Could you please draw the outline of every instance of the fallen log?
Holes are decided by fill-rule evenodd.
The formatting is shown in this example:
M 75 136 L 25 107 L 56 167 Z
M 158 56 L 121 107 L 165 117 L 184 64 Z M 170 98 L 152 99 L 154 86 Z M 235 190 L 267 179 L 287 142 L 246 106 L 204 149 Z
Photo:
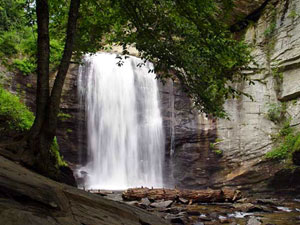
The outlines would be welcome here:
M 194 203 L 195 202 L 211 203 L 212 202 L 233 202 L 241 198 L 241 191 L 234 189 L 225 188 L 218 190 L 207 189 L 203 190 L 188 190 L 182 189 L 184 190 L 174 189 L 160 189 L 138 188 L 132 188 L 123 192 L 122 196 L 123 200 L 128 201 L 138 201 L 144 198 L 147 198 L 152 201 L 159 200 L 178 200 L 179 198 L 188 200 Z

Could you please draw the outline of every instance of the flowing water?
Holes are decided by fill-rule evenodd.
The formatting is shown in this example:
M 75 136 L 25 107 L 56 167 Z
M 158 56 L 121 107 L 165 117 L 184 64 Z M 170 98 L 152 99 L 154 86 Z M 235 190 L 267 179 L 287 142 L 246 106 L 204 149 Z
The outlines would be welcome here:
M 87 175 L 85 183 L 85 187 L 89 189 L 104 189 L 117 190 L 140 186 L 153 187 L 163 187 L 162 172 L 162 165 L 164 158 L 164 137 L 162 125 L 162 118 L 160 113 L 158 97 L 158 88 L 157 81 L 154 74 L 148 71 L 154 68 L 152 64 L 148 62 L 144 63 L 141 59 L 131 56 L 125 59 L 122 59 L 121 66 L 117 65 L 120 61 L 115 54 L 103 53 L 85 57 L 84 64 L 79 68 L 78 87 L 78 91 L 80 99 L 85 108 L 87 125 L 88 151 L 88 164 L 81 168 L 80 172 L 84 171 Z

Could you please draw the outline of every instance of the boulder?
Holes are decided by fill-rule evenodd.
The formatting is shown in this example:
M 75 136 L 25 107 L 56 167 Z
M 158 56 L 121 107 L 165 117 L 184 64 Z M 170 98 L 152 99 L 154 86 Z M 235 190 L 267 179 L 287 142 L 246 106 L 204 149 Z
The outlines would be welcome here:
M 84 224 L 103 225 L 118 225 L 122 224 L 127 225 L 165 225 L 169 223 L 154 215 L 141 209 L 117 202 L 115 202 L 98 195 L 86 192 L 64 184 L 56 182 L 33 172 L 11 161 L 0 156 L 0 224 L 15 225 L 25 224 L 36 225 L 80 225 Z

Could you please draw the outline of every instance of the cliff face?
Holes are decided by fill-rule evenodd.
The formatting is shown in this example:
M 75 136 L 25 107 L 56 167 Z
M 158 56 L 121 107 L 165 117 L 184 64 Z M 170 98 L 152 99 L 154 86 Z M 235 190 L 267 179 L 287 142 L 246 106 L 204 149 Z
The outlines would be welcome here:
M 252 55 L 259 66 L 251 65 L 252 69 L 245 72 L 250 74 L 251 78 L 255 81 L 255 85 L 249 85 L 245 83 L 237 84 L 236 87 L 252 96 L 254 101 L 246 97 L 242 97 L 236 100 L 228 100 L 224 106 L 230 116 L 230 120 L 214 120 L 210 118 L 203 120 L 204 116 L 193 112 L 188 113 L 188 107 L 182 106 L 181 101 L 188 102 L 175 91 L 175 98 L 181 99 L 175 103 L 175 119 L 175 150 L 172 160 L 176 186 L 200 187 L 211 186 L 234 185 L 258 191 L 269 190 L 275 185 L 281 182 L 283 188 L 287 188 L 291 183 L 296 187 L 295 173 L 287 169 L 283 169 L 284 165 L 278 162 L 265 161 L 265 154 L 275 146 L 271 136 L 277 135 L 281 125 L 271 120 L 268 115 L 272 107 L 279 106 L 284 102 L 287 108 L 286 116 L 291 119 L 291 126 L 298 127 L 299 123 L 300 88 L 299 84 L 300 72 L 300 34 L 300 1 L 296 0 L 284 1 L 264 1 L 265 8 L 260 10 L 259 20 L 251 22 L 244 35 L 246 41 L 253 47 Z M 215 153 L 222 154 L 218 159 Z M 282 181 L 288 176 L 290 180 Z M 195 139 L 198 134 L 200 138 Z M 204 144 L 211 141 L 211 144 Z

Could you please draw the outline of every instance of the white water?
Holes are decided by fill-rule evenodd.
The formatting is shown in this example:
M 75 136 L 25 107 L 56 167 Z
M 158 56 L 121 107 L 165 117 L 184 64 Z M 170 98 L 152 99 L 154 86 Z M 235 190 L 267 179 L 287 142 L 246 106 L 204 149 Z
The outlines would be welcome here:
M 144 186 L 145 187 L 163 187 L 162 174 L 162 165 L 164 158 L 164 138 L 162 126 L 162 119 L 159 108 L 157 80 L 155 78 L 155 74 L 149 73 L 149 69 L 153 69 L 153 64 L 147 63 L 141 67 L 136 66 L 144 61 L 132 56 L 124 60 L 122 67 L 117 65 L 118 60 L 115 54 L 104 53 L 100 53 L 92 56 L 85 56 L 84 65 L 80 66 L 78 82 L 78 89 L 82 102 L 84 102 L 87 121 L 88 139 L 88 164 L 79 170 L 87 172 L 87 176 L 85 188 L 92 189 L 100 189 L 119 190 L 134 187 Z

